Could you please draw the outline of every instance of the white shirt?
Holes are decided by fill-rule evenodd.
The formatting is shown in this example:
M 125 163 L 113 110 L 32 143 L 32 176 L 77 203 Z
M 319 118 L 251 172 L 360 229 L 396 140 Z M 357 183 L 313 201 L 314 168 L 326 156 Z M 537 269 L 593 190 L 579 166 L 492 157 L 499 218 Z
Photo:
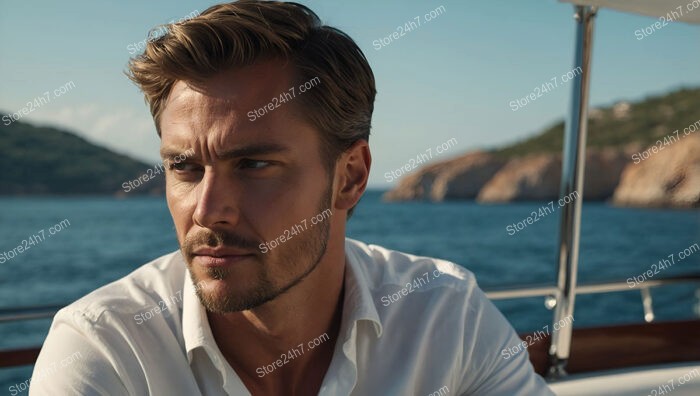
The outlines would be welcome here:
M 522 343 L 512 327 L 478 287 L 472 273 L 450 262 L 411 255 L 346 239 L 345 293 L 341 326 L 332 359 L 319 392 L 322 396 L 465 395 L 553 395 L 545 383 L 533 370 L 526 351 L 505 359 L 502 350 Z M 224 358 L 213 337 L 204 308 L 197 298 L 183 258 L 178 251 L 144 265 L 124 278 L 103 287 L 62 309 L 56 314 L 35 367 L 29 395 L 250 395 L 240 379 Z

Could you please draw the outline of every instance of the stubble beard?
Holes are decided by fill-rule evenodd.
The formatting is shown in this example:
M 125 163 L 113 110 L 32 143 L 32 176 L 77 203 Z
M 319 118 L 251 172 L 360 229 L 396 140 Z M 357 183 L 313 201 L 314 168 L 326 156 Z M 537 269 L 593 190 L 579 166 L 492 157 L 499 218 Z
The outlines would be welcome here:
M 302 232 L 299 236 L 279 246 L 276 250 L 276 257 L 270 256 L 267 263 L 259 259 L 255 265 L 263 266 L 256 281 L 255 289 L 243 295 L 229 289 L 224 294 L 208 291 L 201 287 L 194 287 L 198 298 L 207 311 L 221 314 L 249 310 L 260 306 L 275 299 L 297 285 L 311 273 L 319 264 L 326 252 L 330 230 L 330 224 L 329 219 L 325 219 L 319 223 Z M 270 278 L 269 267 L 271 263 L 278 262 L 279 266 L 300 261 L 306 261 L 305 270 L 283 285 L 275 285 Z M 224 246 L 241 247 L 250 247 L 254 242 L 244 240 L 237 236 L 219 231 L 207 230 L 207 245 L 214 247 Z M 206 269 L 207 276 L 219 281 L 224 281 L 232 276 L 230 268 L 211 267 Z M 190 268 L 189 274 L 193 284 L 198 285 L 202 280 L 191 270 L 192 264 L 191 243 L 184 243 L 182 250 Z M 331 185 L 323 195 L 317 213 L 321 213 L 330 208 L 331 200 Z M 286 265 L 287 269 L 300 267 Z

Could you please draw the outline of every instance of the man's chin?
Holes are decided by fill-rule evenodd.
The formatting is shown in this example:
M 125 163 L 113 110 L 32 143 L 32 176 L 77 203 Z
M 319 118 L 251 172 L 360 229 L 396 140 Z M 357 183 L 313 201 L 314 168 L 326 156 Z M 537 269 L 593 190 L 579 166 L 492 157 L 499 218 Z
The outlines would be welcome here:
M 221 314 L 245 311 L 256 308 L 264 304 L 273 299 L 266 296 L 237 296 L 213 294 L 203 294 L 199 297 L 200 301 L 207 311 Z
M 243 284 L 236 284 L 230 279 L 217 279 L 214 277 L 204 276 L 203 287 L 196 289 L 196 293 L 198 298 L 202 304 L 207 310 L 214 313 L 225 313 L 238 312 L 252 309 L 274 299 L 278 294 L 273 291 L 268 285 L 258 285 L 255 289 L 250 289 L 251 283 Z

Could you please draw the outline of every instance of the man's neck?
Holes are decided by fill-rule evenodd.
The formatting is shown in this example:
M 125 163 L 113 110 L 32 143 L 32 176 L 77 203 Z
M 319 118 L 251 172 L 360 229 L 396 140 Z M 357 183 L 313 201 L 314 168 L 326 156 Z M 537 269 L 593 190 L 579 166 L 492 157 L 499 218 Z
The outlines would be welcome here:
M 340 255 L 341 264 L 330 262 L 328 254 L 309 275 L 296 286 L 274 300 L 252 310 L 222 315 L 208 312 L 208 318 L 213 335 L 221 352 L 253 395 L 270 395 L 317 394 L 333 355 L 334 348 L 340 329 L 344 296 L 344 248 Z

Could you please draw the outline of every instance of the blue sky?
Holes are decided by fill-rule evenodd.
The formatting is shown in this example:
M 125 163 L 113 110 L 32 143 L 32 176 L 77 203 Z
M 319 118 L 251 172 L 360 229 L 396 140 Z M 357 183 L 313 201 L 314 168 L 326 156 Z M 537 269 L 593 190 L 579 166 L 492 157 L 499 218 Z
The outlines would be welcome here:
M 497 146 L 524 138 L 562 118 L 567 110 L 571 87 L 559 77 L 572 69 L 574 24 L 571 5 L 549 0 L 429 1 L 407 0 L 374 1 L 297 0 L 313 9 L 328 24 L 342 29 L 355 39 L 369 60 L 376 76 L 378 93 L 370 142 L 374 158 L 370 187 L 390 188 L 383 175 L 431 148 L 434 162 L 472 150 Z M 141 94 L 123 74 L 130 55 L 128 46 L 144 39 L 149 28 L 205 9 L 217 1 L 162 2 L 52 1 L 33 2 L 0 0 L 0 76 L 0 110 L 13 113 L 47 90 L 53 90 L 71 81 L 76 87 L 24 117 L 25 121 L 63 126 L 96 143 L 149 162 L 156 162 L 159 142 Z M 591 97 L 592 106 L 608 105 L 620 100 L 636 100 L 684 86 L 700 87 L 700 27 L 674 22 L 639 41 L 633 32 L 656 22 L 651 18 L 604 10 L 599 13 L 596 24 Z M 398 27 L 443 5 L 444 13 L 378 50 L 372 41 L 391 35 Z M 522 98 L 552 78 L 560 80 L 557 88 L 514 112 L 509 101 Z M 436 155 L 435 148 L 453 138 L 457 141 L 445 154 Z

